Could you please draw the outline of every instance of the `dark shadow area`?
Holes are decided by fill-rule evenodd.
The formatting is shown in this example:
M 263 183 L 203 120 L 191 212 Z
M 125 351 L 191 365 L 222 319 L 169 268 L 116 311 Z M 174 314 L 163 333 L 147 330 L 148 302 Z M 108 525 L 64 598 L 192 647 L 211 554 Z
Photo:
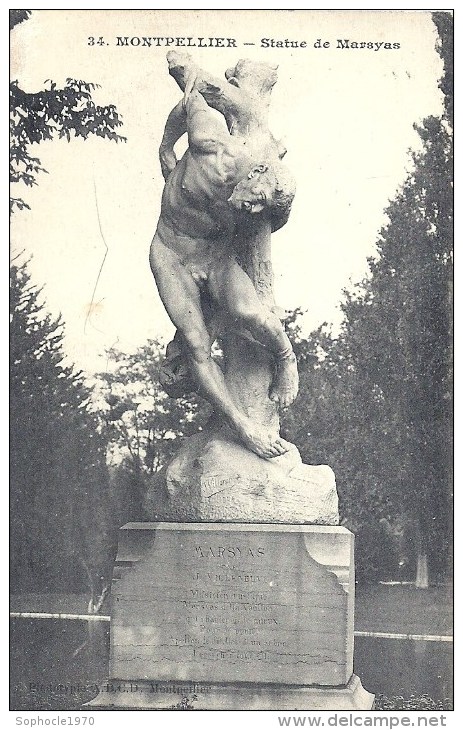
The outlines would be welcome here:
M 98 684 L 107 677 L 109 653 L 109 623 L 93 623 L 89 632 L 86 622 L 74 620 L 26 619 L 15 619 L 10 621 L 10 710 L 79 710 L 82 704 L 95 697 L 98 692 Z
M 388 697 L 405 697 L 428 695 L 437 701 L 453 697 L 452 665 L 453 661 L 453 643 L 401 640 L 393 639 L 378 639 L 367 637 L 356 637 L 354 648 L 354 671 L 359 676 L 364 687 L 376 695 L 384 695 Z

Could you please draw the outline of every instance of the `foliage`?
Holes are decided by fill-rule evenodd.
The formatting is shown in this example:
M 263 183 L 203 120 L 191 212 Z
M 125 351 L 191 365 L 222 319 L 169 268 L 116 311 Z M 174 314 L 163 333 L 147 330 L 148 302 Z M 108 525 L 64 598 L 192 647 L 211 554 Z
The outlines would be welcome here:
M 98 375 L 99 389 L 104 398 L 96 407 L 105 426 L 105 432 L 109 445 L 109 460 L 115 465 L 119 464 L 113 477 L 126 485 L 126 498 L 131 504 L 130 519 L 141 519 L 143 515 L 143 502 L 148 483 L 163 469 L 173 456 L 178 446 L 177 438 L 190 435 L 200 428 L 204 418 L 201 402 L 194 394 L 176 399 L 168 397 L 159 384 L 159 369 L 164 356 L 162 342 L 151 340 L 130 355 L 112 347 L 108 352 L 108 370 Z
M 395 578 L 400 559 L 397 542 L 390 529 L 396 511 L 388 488 L 391 482 L 390 453 L 396 443 L 392 408 L 386 408 L 376 389 L 348 366 L 342 343 L 331 335 L 324 325 L 306 338 L 302 337 L 297 325 L 290 328 L 289 334 L 297 355 L 300 374 L 300 391 L 295 404 L 282 418 L 282 432 L 286 438 L 297 445 L 306 464 L 328 463 L 335 471 L 340 504 L 341 521 L 356 533 L 356 558 L 357 580 L 366 581 Z
M 436 48 L 444 63 L 444 71 L 439 86 L 444 96 L 444 101 L 446 116 L 453 126 L 454 105 L 453 100 L 454 76 L 454 41 L 453 18 L 452 14 L 447 11 L 437 11 L 432 13 L 432 18 L 438 33 Z
M 60 88 L 54 81 L 47 81 L 44 89 L 31 93 L 24 91 L 14 79 L 10 84 L 10 180 L 12 184 L 19 182 L 31 187 L 36 184 L 36 177 L 39 172 L 46 172 L 42 166 L 39 158 L 31 155 L 30 146 L 56 137 L 70 140 L 72 135 L 86 140 L 92 134 L 115 141 L 126 140 L 114 130 L 122 125 L 122 121 L 114 105 L 101 106 L 95 103 L 92 94 L 99 85 L 67 77 L 64 87 Z M 10 29 L 28 18 L 31 11 L 10 10 Z M 30 206 L 21 198 L 10 198 L 10 210 L 28 208 Z
M 440 86 L 446 94 L 443 118 L 430 117 L 415 127 L 423 148 L 412 156 L 413 169 L 386 210 L 388 222 L 379 233 L 375 257 L 369 260 L 369 277 L 344 294 L 342 328 L 336 339 L 321 327 L 304 341 L 294 318 L 289 326 L 301 372 L 301 391 L 292 412 L 284 418 L 286 436 L 302 447 L 300 452 L 308 463 L 328 462 L 337 474 L 341 514 L 347 525 L 359 533 L 359 556 L 365 555 L 364 575 L 372 570 L 371 540 L 366 525 L 380 533 L 380 519 L 391 526 L 405 515 L 411 523 L 407 529 L 421 552 L 430 555 L 435 577 L 448 569 L 450 555 L 451 509 L 452 345 L 452 294 L 453 193 L 452 182 L 453 161 L 450 88 L 451 50 L 449 13 L 437 14 L 438 31 L 446 33 L 436 45 L 444 60 L 444 73 Z
M 30 17 L 31 11 L 29 10 L 14 10 L 10 9 L 9 13 L 10 13 L 9 17 L 10 25 L 10 30 L 17 25 L 26 20 Z
M 452 700 L 448 698 L 442 699 L 434 699 L 426 694 L 405 698 L 401 696 L 396 696 L 389 698 L 379 694 L 375 699 L 374 710 L 396 711 L 401 710 L 405 711 L 422 710 L 432 711 L 439 710 L 453 710 L 453 705 Z
M 88 583 L 96 608 L 110 567 L 114 528 L 117 524 L 118 509 L 111 496 L 105 457 L 106 446 L 98 427 L 98 421 L 88 408 L 90 392 L 84 385 L 82 376 L 65 363 L 62 349 L 63 325 L 60 318 L 55 319 L 45 312 L 39 292 L 32 284 L 27 266 L 14 263 L 11 268 L 11 342 L 10 359 L 11 381 L 11 461 L 12 577 L 15 590 L 53 587 L 74 589 Z M 100 106 L 91 97 L 98 85 L 68 78 L 62 89 L 53 81 L 46 81 L 44 89 L 31 93 L 24 91 L 15 79 L 10 84 L 10 182 L 35 185 L 37 173 L 44 171 L 38 158 L 32 155 L 31 146 L 56 137 L 70 140 L 71 135 L 85 139 L 92 134 L 118 142 L 124 139 L 115 131 L 122 123 L 114 105 Z M 10 31 L 31 16 L 31 10 L 10 10 Z M 11 198 L 10 209 L 29 207 L 22 198 Z
M 105 458 L 105 444 L 97 429 L 97 421 L 88 409 L 89 391 L 84 385 L 81 374 L 65 363 L 62 349 L 63 327 L 61 320 L 47 314 L 41 300 L 41 292 L 32 284 L 26 265 L 13 262 L 11 269 L 10 329 L 11 487 L 11 575 L 14 590 L 60 589 L 74 590 L 87 585 L 93 593 L 97 593 L 111 557 L 111 518 L 112 508 Z
M 194 703 L 198 698 L 196 694 L 193 694 L 182 698 L 181 701 L 173 705 L 169 709 L 173 710 L 190 711 L 195 710 Z
M 402 189 L 387 210 L 389 222 L 381 231 L 377 244 L 378 259 L 370 260 L 370 277 L 363 283 L 359 294 L 347 294 L 344 306 L 345 322 L 337 347 L 346 372 L 351 372 L 359 387 L 358 396 L 366 410 L 362 436 L 369 449 L 370 461 L 362 473 L 367 477 L 372 471 L 381 478 L 382 490 L 388 492 L 389 504 L 396 514 L 404 513 L 417 515 L 424 551 L 435 556 L 435 568 L 442 570 L 448 550 L 451 507 L 450 495 L 452 399 L 452 342 L 451 319 L 452 245 L 452 150 L 450 132 L 447 122 L 431 117 L 416 128 L 423 142 L 423 150 L 414 156 L 414 167 Z
M 353 291 L 345 292 L 344 320 L 340 334 L 336 339 L 320 329 L 295 345 L 301 372 L 300 393 L 293 409 L 284 419 L 285 435 L 301 447 L 301 453 L 308 463 L 327 462 L 334 468 L 338 480 L 341 513 L 348 526 L 364 533 L 363 524 L 383 518 L 391 523 L 403 513 L 417 519 L 425 551 L 432 555 L 434 571 L 445 571 L 449 555 L 451 500 L 450 492 L 452 401 L 452 344 L 451 323 L 452 237 L 451 148 L 449 134 L 440 122 L 432 118 L 425 121 L 419 131 L 424 143 L 424 151 L 414 156 L 415 168 L 387 210 L 389 222 L 381 232 L 377 244 L 378 258 L 369 260 L 370 276 Z

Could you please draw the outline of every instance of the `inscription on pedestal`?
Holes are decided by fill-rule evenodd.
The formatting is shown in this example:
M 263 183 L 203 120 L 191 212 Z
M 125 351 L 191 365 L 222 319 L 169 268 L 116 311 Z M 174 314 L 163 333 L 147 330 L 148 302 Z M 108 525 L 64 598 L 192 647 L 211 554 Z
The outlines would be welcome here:
M 352 672 L 347 650 L 349 596 L 334 573 L 312 558 L 307 548 L 307 528 L 283 531 L 274 526 L 240 525 L 186 525 L 164 525 L 157 530 L 153 545 L 132 571 L 113 590 L 111 653 L 111 677 L 168 680 L 190 680 L 200 682 L 260 682 L 307 685 L 312 684 L 337 686 L 346 684 Z

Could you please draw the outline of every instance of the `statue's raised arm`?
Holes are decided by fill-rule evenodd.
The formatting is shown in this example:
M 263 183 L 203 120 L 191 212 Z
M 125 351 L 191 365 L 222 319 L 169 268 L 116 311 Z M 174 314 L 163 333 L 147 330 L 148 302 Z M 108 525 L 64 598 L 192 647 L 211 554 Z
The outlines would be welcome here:
M 171 50 L 167 55 L 169 71 L 183 92 L 187 87 L 188 81 L 194 78 L 196 87 L 211 108 L 215 109 L 224 115 L 230 132 L 251 135 L 258 129 L 262 132 L 268 132 L 268 114 L 271 91 L 277 80 L 277 66 L 245 60 L 241 60 L 233 67 L 226 70 L 224 80 L 214 76 L 196 66 L 190 55 Z

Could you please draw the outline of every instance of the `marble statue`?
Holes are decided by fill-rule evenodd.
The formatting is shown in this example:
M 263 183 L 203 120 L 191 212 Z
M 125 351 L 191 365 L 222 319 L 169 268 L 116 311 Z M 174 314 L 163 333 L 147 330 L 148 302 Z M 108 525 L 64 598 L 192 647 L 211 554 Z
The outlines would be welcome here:
M 192 709 L 223 710 L 371 710 L 373 699 L 353 673 L 354 591 L 353 535 L 339 523 L 335 476 L 328 466 L 303 464 L 297 448 L 280 437 L 279 411 L 293 403 L 299 386 L 296 360 L 273 299 L 270 235 L 287 221 L 294 194 L 294 181 L 280 161 L 285 151 L 268 130 L 267 120 L 271 89 L 276 81 L 276 68 L 246 60 L 227 71 L 223 83 L 196 67 L 188 55 L 169 52 L 169 69 L 184 95 L 169 115 L 159 153 L 165 182 L 159 223 L 151 247 L 150 263 L 162 300 L 177 330 L 167 350 L 161 378 L 167 392 L 175 396 L 196 389 L 208 399 L 214 412 L 203 430 L 183 440 L 169 466 L 152 482 L 145 506 L 147 521 L 128 523 L 121 528 L 112 594 L 110 677 L 137 690 L 109 693 L 103 689 L 91 704 L 107 709 L 172 709 L 172 691 L 193 694 Z M 175 158 L 174 144 L 186 132 L 189 147 L 180 161 Z M 216 338 L 224 355 L 219 366 L 210 351 Z
M 160 379 L 167 393 L 175 397 L 196 389 L 211 405 L 214 411 L 205 430 L 186 440 L 167 470 L 167 485 L 173 517 L 181 519 L 256 519 L 337 522 L 337 499 L 333 472 L 327 467 L 305 467 L 296 448 L 280 435 L 279 410 L 291 406 L 298 393 L 297 361 L 274 300 L 270 236 L 287 222 L 295 192 L 294 180 L 282 160 L 287 150 L 268 130 L 268 115 L 272 88 L 277 80 L 276 66 L 244 59 L 226 71 L 224 81 L 197 67 L 188 54 L 171 51 L 167 55 L 169 70 L 184 96 L 169 114 L 158 153 L 165 182 L 159 222 L 151 245 L 150 264 L 162 300 L 177 332 L 168 345 Z M 309 489 L 323 500 L 329 495 L 328 507 L 305 509 Z M 177 160 L 173 145 L 186 133 L 189 145 L 181 160 Z M 210 350 L 215 341 L 219 340 L 224 359 L 219 365 Z M 307 469 L 320 470 L 307 481 Z M 157 518 L 160 510 L 147 509 Z
M 160 150 L 160 157 L 165 183 L 158 227 L 151 246 L 150 263 L 164 305 L 177 330 L 176 338 L 169 349 L 186 360 L 191 377 L 205 397 L 226 420 L 247 447 L 261 457 L 270 458 L 283 454 L 290 447 L 275 431 L 255 421 L 231 398 L 221 369 L 211 356 L 211 344 L 217 334 L 214 330 L 214 314 L 220 315 L 222 325 L 245 330 L 272 355 L 275 367 L 268 397 L 283 407 L 289 406 L 296 396 L 298 384 L 297 365 L 291 344 L 277 315 L 260 300 L 251 279 L 239 263 L 239 247 L 250 218 L 257 217 L 272 221 L 275 228 L 281 226 L 288 215 L 294 193 L 294 186 L 289 174 L 280 161 L 281 150 L 261 119 L 250 124 L 249 113 L 243 121 L 238 109 L 236 115 L 228 120 L 228 130 L 224 118 L 217 118 L 200 92 L 202 72 L 191 63 L 187 63 L 183 98 L 169 114 Z M 249 96 L 249 107 L 253 106 L 257 83 L 270 90 L 275 78 L 273 68 L 247 61 L 228 72 L 228 82 L 216 87 L 219 94 L 226 85 Z M 188 148 L 180 161 L 176 159 L 173 146 L 185 131 L 188 136 Z

